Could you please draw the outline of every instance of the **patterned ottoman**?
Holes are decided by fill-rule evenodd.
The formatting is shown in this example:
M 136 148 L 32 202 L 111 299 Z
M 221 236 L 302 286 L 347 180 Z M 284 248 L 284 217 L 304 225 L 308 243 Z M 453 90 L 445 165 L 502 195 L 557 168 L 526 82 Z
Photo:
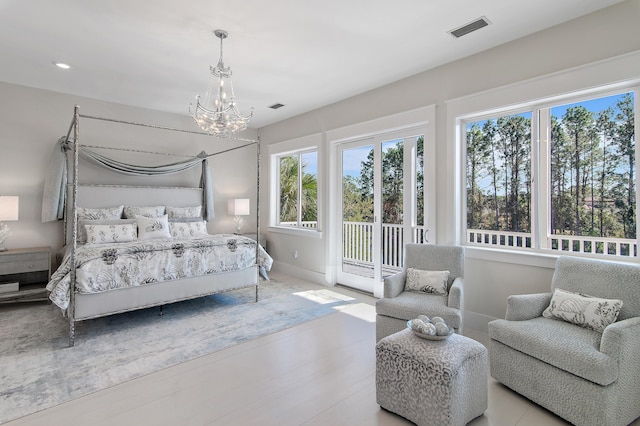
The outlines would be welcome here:
M 476 417 L 482 415 L 487 408 L 487 376 L 488 354 L 487 348 L 472 339 L 454 333 L 445 340 L 430 341 L 415 336 L 411 330 L 406 329 L 381 339 L 376 346 L 376 392 L 377 402 L 382 408 L 395 413 L 419 425 L 464 425 Z

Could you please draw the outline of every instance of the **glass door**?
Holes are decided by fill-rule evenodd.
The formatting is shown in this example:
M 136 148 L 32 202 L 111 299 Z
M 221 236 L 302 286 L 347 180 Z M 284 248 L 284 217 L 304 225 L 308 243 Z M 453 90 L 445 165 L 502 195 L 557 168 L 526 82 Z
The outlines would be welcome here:
M 423 220 L 424 214 L 418 210 L 424 210 L 422 144 L 423 136 L 397 137 L 386 136 L 339 144 L 340 174 L 340 248 L 341 261 L 337 276 L 338 283 L 376 294 L 381 294 L 383 278 L 400 271 L 403 265 L 403 250 L 405 242 L 423 242 L 424 228 Z
M 341 196 L 340 205 L 341 211 L 340 220 L 341 224 L 340 245 L 341 262 L 338 271 L 338 282 L 367 292 L 373 292 L 373 283 L 380 280 L 379 272 L 376 260 L 379 235 L 376 231 L 376 204 L 380 202 L 374 197 L 376 184 L 375 179 L 375 164 L 376 150 L 372 139 L 339 145 L 340 168 Z

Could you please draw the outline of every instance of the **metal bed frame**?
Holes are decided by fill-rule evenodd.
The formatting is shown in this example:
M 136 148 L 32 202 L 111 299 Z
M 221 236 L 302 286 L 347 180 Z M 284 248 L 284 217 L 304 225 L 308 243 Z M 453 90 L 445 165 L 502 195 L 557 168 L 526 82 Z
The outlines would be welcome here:
M 74 108 L 73 117 L 64 142 L 73 144 L 73 157 L 72 206 L 72 234 L 70 282 L 69 286 L 70 298 L 67 313 L 69 320 L 69 347 L 73 346 L 75 339 L 75 285 L 76 281 L 78 222 L 77 209 L 78 179 L 80 124 L 80 118 L 131 125 L 164 130 L 210 136 L 212 136 L 205 132 L 181 129 L 151 124 L 114 119 L 81 114 L 77 104 Z M 258 261 L 260 241 L 260 166 L 261 162 L 260 139 L 259 134 L 257 140 L 240 138 L 227 138 L 248 143 L 209 154 L 207 158 L 250 146 L 256 145 L 257 186 L 256 193 L 256 256 L 256 273 L 255 300 L 258 301 L 260 276 Z M 177 155 L 175 154 L 116 148 L 108 148 L 121 150 L 163 155 Z M 64 225 L 65 229 L 65 238 L 67 238 L 67 214 L 65 213 Z M 73 134 L 73 142 L 69 139 Z

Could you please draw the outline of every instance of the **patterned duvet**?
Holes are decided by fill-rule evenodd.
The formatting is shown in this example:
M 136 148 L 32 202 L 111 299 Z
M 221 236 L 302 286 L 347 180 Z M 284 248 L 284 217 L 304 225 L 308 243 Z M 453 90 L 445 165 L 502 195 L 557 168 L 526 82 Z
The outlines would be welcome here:
M 97 293 L 115 289 L 185 278 L 243 269 L 255 265 L 256 242 L 248 238 L 231 234 L 218 234 L 201 238 L 183 239 L 140 240 L 124 243 L 78 245 L 76 253 L 77 264 L 76 281 L 76 288 L 79 293 Z M 70 250 L 65 256 L 60 266 L 53 274 L 46 288 L 51 292 L 49 297 L 52 302 L 64 310 L 68 307 L 71 260 Z M 270 271 L 272 258 L 260 246 L 258 260 L 258 265 Z

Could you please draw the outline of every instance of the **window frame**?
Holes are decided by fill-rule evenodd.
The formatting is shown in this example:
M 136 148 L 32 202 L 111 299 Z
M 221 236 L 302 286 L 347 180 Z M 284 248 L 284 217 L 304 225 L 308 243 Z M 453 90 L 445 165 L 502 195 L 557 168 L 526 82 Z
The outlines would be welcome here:
M 461 194 L 461 214 L 459 219 L 460 241 L 464 246 L 489 250 L 496 249 L 493 246 L 468 242 L 467 235 L 467 191 L 466 170 L 467 156 L 466 129 L 468 123 L 528 112 L 531 112 L 531 169 L 532 179 L 530 223 L 530 233 L 521 233 L 531 237 L 531 248 L 523 247 L 498 246 L 500 250 L 529 253 L 535 253 L 554 256 L 571 255 L 626 261 L 640 261 L 640 213 L 637 208 L 640 204 L 640 173 L 638 173 L 638 162 L 640 154 L 637 143 L 640 126 L 638 115 L 640 100 L 640 87 L 637 80 L 622 84 L 609 85 L 594 89 L 566 92 L 561 95 L 527 101 L 510 106 L 506 106 L 456 117 L 460 158 L 461 178 L 458 187 Z M 553 236 L 551 232 L 551 194 L 549 186 L 551 170 L 551 109 L 562 105 L 578 103 L 605 97 L 624 94 L 629 92 L 634 92 L 635 131 L 636 137 L 635 162 L 636 208 L 636 244 L 638 248 L 636 255 L 625 256 L 605 254 L 595 254 L 570 250 L 553 250 L 548 243 Z
M 268 146 L 269 154 L 269 186 L 270 190 L 269 199 L 269 231 L 271 232 L 304 236 L 318 238 L 322 238 L 323 181 L 323 173 L 322 134 L 313 134 L 303 137 L 287 141 L 275 143 Z M 300 155 L 315 152 L 317 156 L 317 224 L 316 228 L 305 228 L 297 226 L 280 225 L 280 159 L 288 156 L 297 155 L 300 162 Z M 300 203 L 301 192 L 298 190 L 298 220 L 301 214 Z M 298 185 L 300 185 L 301 174 L 298 174 Z
M 533 102 L 537 99 L 551 100 L 561 94 L 582 92 L 586 94 L 591 91 L 606 88 L 613 89 L 640 85 L 640 51 L 634 51 L 545 74 L 537 75 L 533 69 L 531 78 L 448 99 L 444 101 L 445 128 L 444 143 L 439 137 L 438 163 L 448 165 L 443 171 L 441 167 L 438 172 L 439 186 L 437 214 L 438 242 L 449 244 L 461 244 L 462 198 L 467 194 L 459 189 L 464 181 L 464 159 L 461 155 L 463 141 L 460 138 L 460 119 L 480 112 L 499 111 L 503 105 L 515 106 Z M 465 251 L 465 258 L 480 262 L 499 262 L 522 266 L 553 269 L 557 255 L 544 253 L 494 249 L 466 246 Z M 636 120 L 636 129 L 640 129 L 640 120 Z M 624 262 L 640 263 L 631 259 Z
M 298 151 L 276 155 L 275 157 L 279 166 L 278 168 L 280 172 L 281 159 L 288 157 L 296 157 L 298 166 L 297 183 L 296 217 L 296 225 L 283 225 L 280 219 L 281 217 L 281 204 L 279 201 L 277 204 L 276 226 L 298 229 L 309 229 L 302 226 L 302 184 L 303 174 L 300 172 L 304 154 L 316 153 L 316 164 L 317 162 L 318 151 L 315 149 L 304 149 Z M 277 197 L 280 201 L 281 181 L 281 177 L 279 172 L 276 184 L 277 186 Z M 316 179 L 318 179 L 317 172 L 316 174 Z M 318 222 L 316 217 L 316 224 Z

